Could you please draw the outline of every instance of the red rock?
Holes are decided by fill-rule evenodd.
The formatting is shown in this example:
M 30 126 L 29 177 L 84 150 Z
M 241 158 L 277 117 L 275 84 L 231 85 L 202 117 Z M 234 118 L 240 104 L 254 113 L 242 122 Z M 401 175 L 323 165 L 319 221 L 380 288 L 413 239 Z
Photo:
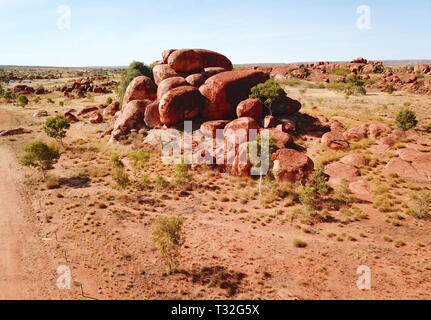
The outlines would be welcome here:
M 244 143 L 239 146 L 239 149 L 234 159 L 232 166 L 231 174 L 235 176 L 250 176 L 251 174 L 251 170 L 253 166 L 249 161 L 248 156 L 248 143 Z
M 351 62 L 351 63 L 366 64 L 368 63 L 368 60 L 365 59 L 361 57 L 356 59 L 352 61 Z
M 363 179 L 359 178 L 358 179 L 353 181 L 349 184 L 349 188 L 350 190 L 356 197 L 366 201 L 371 201 L 371 193 L 372 189 L 369 183 Z
M 384 134 L 393 132 L 392 131 L 392 128 L 388 125 L 381 123 L 370 123 L 368 127 L 368 137 L 372 139 L 375 139 L 379 137 Z
M 181 49 L 175 51 L 171 53 L 168 59 L 168 63 L 171 68 L 177 72 L 191 73 L 205 69 L 205 65 L 203 57 L 193 49 Z
M 148 128 L 154 128 L 162 126 L 162 124 L 160 120 L 159 107 L 159 101 L 154 101 L 154 102 L 148 105 L 145 110 L 144 117 L 144 121 Z
M 76 116 L 71 113 L 73 112 L 66 112 L 64 115 L 65 118 L 71 123 L 75 123 L 79 121 L 79 120 Z
M 428 65 L 424 64 L 420 64 L 415 66 L 414 71 L 416 73 L 427 73 L 431 71 L 431 67 Z
M 332 185 L 336 185 L 340 183 L 343 179 L 348 181 L 349 182 L 353 181 L 358 177 L 360 177 L 360 171 L 356 168 L 352 166 L 344 164 L 340 162 L 334 162 L 325 167 L 325 174 L 327 174 L 330 178 L 329 183 Z
M 177 50 L 175 49 L 169 49 L 164 51 L 163 51 L 162 55 L 163 59 L 163 64 L 168 64 L 168 60 L 170 55 Z
M 102 123 L 104 119 L 103 118 L 102 114 L 98 113 L 100 112 L 96 112 L 92 114 L 89 119 L 91 123 L 95 124 L 99 124 Z
M 116 102 L 113 102 L 103 110 L 103 116 L 107 117 L 108 116 L 114 116 L 120 109 L 120 103 L 118 101 L 114 101 Z
M 153 70 L 153 74 L 155 82 L 158 86 L 163 80 L 170 78 L 177 77 L 181 76 L 179 74 L 168 65 L 167 64 L 164 64 L 160 65 L 154 66 Z
M 368 124 L 363 124 L 361 126 L 349 129 L 344 133 L 344 137 L 349 140 L 356 140 L 358 141 L 368 137 Z
M 208 79 L 199 89 L 203 96 L 205 96 L 207 100 L 204 108 L 201 115 L 206 119 L 213 120 L 228 119 L 234 116 L 238 103 L 248 98 L 252 87 L 269 79 L 268 75 L 262 72 L 245 70 L 243 71 L 231 71 L 220 73 Z
M 289 116 L 297 113 L 301 110 L 302 106 L 302 104 L 297 100 L 292 99 L 286 96 L 282 105 L 278 106 L 273 106 L 272 111 L 273 115 L 277 117 L 278 116 Z
M 78 116 L 84 115 L 98 110 L 98 107 L 87 107 L 83 109 L 78 113 Z
M 171 90 L 164 94 L 160 102 L 159 109 L 161 123 L 167 125 L 172 125 L 177 124 L 185 120 L 190 120 L 198 116 L 203 106 L 205 101 L 204 97 L 200 94 L 199 90 L 190 86 L 183 86 Z
M 17 129 L 0 130 L 0 137 L 16 135 L 26 134 L 27 133 L 31 133 L 31 131 L 23 128 L 15 128 Z
M 194 87 L 199 87 L 203 84 L 204 84 L 207 79 L 208 79 L 208 75 L 205 73 L 196 73 L 198 74 L 193 74 L 187 77 L 186 80 L 188 84 Z
M 312 160 L 304 154 L 295 150 L 291 149 L 281 149 L 272 155 L 272 159 L 274 163 L 273 170 L 274 175 L 278 181 L 285 181 L 295 182 L 304 180 L 314 169 L 314 164 Z
M 286 148 L 293 144 L 294 143 L 294 139 L 293 138 L 290 134 L 283 132 L 280 131 L 276 129 L 265 129 L 260 131 L 260 134 L 265 134 L 265 132 L 268 132 L 269 136 L 275 140 L 278 148 L 281 149 Z
M 266 116 L 264 119 L 263 124 L 263 128 L 267 129 L 272 128 L 274 128 L 276 124 L 276 118 L 273 116 Z
M 252 118 L 246 117 L 244 118 L 240 118 L 233 121 L 226 125 L 224 132 L 225 140 L 228 144 L 233 145 L 239 145 L 256 139 L 259 128 L 259 124 Z
M 47 111 L 45 110 L 40 110 L 36 111 L 33 115 L 33 117 L 47 117 L 49 115 Z
M 151 79 L 145 76 L 139 76 L 132 80 L 127 89 L 125 93 L 124 99 L 123 103 L 126 104 L 134 100 L 155 100 L 157 97 L 157 89 L 155 85 Z
M 405 132 L 401 130 L 394 130 L 392 133 L 385 137 L 379 140 L 378 143 L 390 147 L 394 146 L 394 145 L 407 136 Z
M 323 135 L 321 139 L 321 143 L 325 146 L 334 150 L 344 150 L 349 149 L 350 146 L 349 143 L 340 132 L 328 132 Z
M 256 121 L 260 121 L 263 111 L 264 107 L 263 104 L 260 99 L 256 98 L 257 99 L 248 99 L 243 101 L 238 104 L 237 109 L 237 114 L 238 118 L 247 117 L 249 117 L 255 119 Z
M 219 67 L 209 67 L 204 69 L 206 74 L 207 74 L 208 78 L 223 72 L 226 72 L 227 70 L 223 68 Z
M 223 136 L 223 132 L 224 128 L 231 122 L 228 120 L 215 120 L 217 121 L 212 121 L 206 122 L 201 125 L 200 130 L 203 134 L 210 137 L 215 138 L 217 137 L 217 130 L 221 130 L 222 132 L 221 136 Z
M 153 102 L 150 100 L 133 100 L 124 106 L 118 118 L 116 119 L 110 141 L 112 142 L 119 139 L 120 137 L 129 133 L 133 129 L 140 129 L 144 122 L 144 117 L 145 111 L 147 106 Z
M 360 168 L 366 166 L 368 163 L 369 162 L 367 158 L 360 154 L 353 154 L 343 157 L 340 161 L 341 163 L 352 166 Z
M 203 60 L 204 68 L 222 68 L 227 71 L 229 71 L 233 70 L 233 66 L 231 61 L 225 56 L 219 53 L 210 50 L 202 49 L 195 49 L 194 51 L 198 53 L 202 58 Z
M 163 95 L 172 89 L 183 86 L 189 86 L 188 82 L 182 77 L 173 77 L 164 80 L 160 82 L 160 83 L 157 90 L 157 99 L 160 100 L 162 99 Z

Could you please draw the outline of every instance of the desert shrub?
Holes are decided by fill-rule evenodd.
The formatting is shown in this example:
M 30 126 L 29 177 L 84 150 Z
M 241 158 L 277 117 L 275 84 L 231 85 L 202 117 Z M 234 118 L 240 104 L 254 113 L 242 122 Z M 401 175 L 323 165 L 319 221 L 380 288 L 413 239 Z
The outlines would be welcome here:
M 299 199 L 304 208 L 308 211 L 314 211 L 316 208 L 316 200 L 318 199 L 319 195 L 317 191 L 314 187 L 310 185 L 305 185 L 307 186 L 302 187 L 299 193 Z
M 393 94 L 395 90 L 394 87 L 393 83 L 389 82 L 385 84 L 385 89 L 384 89 L 386 93 L 391 94 Z
M 60 107 L 64 107 L 64 103 L 65 105 L 64 101 L 60 101 L 59 104 Z
M 8 90 L 5 94 L 4 92 L 4 97 L 7 102 L 7 103 L 11 103 L 12 102 L 16 99 L 16 95 L 13 93 L 9 91 Z
M 45 184 L 46 188 L 50 190 L 55 189 L 60 187 L 60 184 L 58 179 L 54 176 L 48 175 L 45 180 Z
M 153 79 L 153 73 L 151 67 L 148 66 L 141 62 L 133 61 L 129 66 L 122 74 L 121 79 L 119 83 L 117 88 L 117 92 L 119 97 L 120 103 L 122 103 L 126 90 L 131 81 L 135 78 L 139 76 L 146 76 Z
M 158 217 L 155 222 L 155 225 L 153 233 L 153 239 L 164 259 L 169 273 L 170 275 L 178 265 L 180 255 L 180 251 L 185 241 L 183 229 L 184 219 L 180 217 Z
M 292 86 L 298 86 L 302 84 L 302 82 L 300 80 L 296 79 L 288 79 L 284 80 L 278 82 L 281 84 Z
M 29 103 L 29 101 L 27 97 L 25 95 L 21 94 L 19 95 L 18 95 L 16 99 L 19 106 L 24 107 Z
M 40 104 L 41 100 L 41 98 L 40 97 L 36 97 L 34 101 L 35 104 Z
M 25 146 L 24 150 L 26 153 L 21 157 L 20 161 L 23 165 L 28 166 L 34 167 L 40 169 L 45 176 L 45 171 L 51 169 L 53 165 L 60 157 L 58 150 L 54 147 L 52 147 L 41 141 L 34 141 Z
M 286 93 L 277 81 L 271 79 L 263 83 L 259 84 L 251 89 L 250 98 L 259 98 L 262 102 L 269 110 L 270 113 L 275 115 L 280 113 L 280 111 L 284 109 L 286 102 Z
M 113 103 L 113 99 L 110 97 L 108 97 L 105 102 L 106 105 L 109 105 Z
M 180 186 L 185 184 L 191 181 L 192 178 L 190 172 L 191 167 L 189 164 L 185 164 L 184 161 L 180 161 L 182 162 L 178 164 L 175 166 L 176 175 L 175 176 L 175 181 L 176 185 Z
M 124 168 L 124 165 L 122 161 L 121 160 L 120 155 L 116 154 L 112 154 L 111 157 L 111 166 L 115 169 L 119 169 Z
M 168 181 L 162 176 L 158 174 L 155 181 L 157 187 L 161 189 L 166 189 L 169 185 L 169 181 Z
M 375 74 L 380 74 L 385 72 L 385 70 L 383 66 L 377 66 L 374 71 Z
M 414 204 L 410 210 L 409 209 L 409 214 L 419 219 L 423 219 L 429 216 L 431 209 L 431 193 L 427 192 L 423 192 L 421 193 L 415 194 L 411 196 L 412 200 L 413 200 Z
M 307 242 L 303 241 L 305 240 L 298 239 L 294 239 L 293 242 L 294 247 L 299 248 L 306 248 L 308 246 Z
M 151 185 L 151 181 L 149 176 L 145 174 L 143 176 L 142 174 L 140 181 L 140 185 L 141 189 L 149 189 Z
M 51 104 L 55 104 L 55 102 L 52 98 L 48 98 L 47 101 L 47 103 Z
M 5 90 L 2 84 L 0 82 L 0 93 L 1 97 L 3 94 L 4 96 Z
M 125 188 L 129 185 L 130 181 L 129 175 L 126 172 L 124 168 L 115 168 L 114 170 L 113 168 L 112 177 L 113 179 L 121 189 L 127 189 Z
M 339 68 L 335 69 L 332 73 L 332 74 L 340 76 L 348 75 L 351 74 L 351 70 L 350 69 L 342 68 Z
M 149 161 L 151 157 L 151 155 L 149 152 L 141 150 L 129 154 L 129 159 L 131 160 L 132 164 L 133 167 L 137 170 L 142 169 Z
M 416 115 L 412 110 L 408 109 L 403 109 L 397 114 L 396 119 L 396 123 L 397 127 L 403 130 L 409 130 L 414 128 L 418 125 L 418 121 L 416 117 Z
M 323 196 L 329 193 L 330 189 L 330 188 L 327 182 L 328 180 L 328 176 L 324 173 L 324 169 L 322 165 L 315 170 L 313 172 L 310 176 L 309 179 L 309 185 L 313 187 L 318 195 Z
M 342 179 L 340 183 L 335 187 L 334 192 L 334 199 L 340 202 L 347 203 L 350 201 L 350 196 L 349 198 L 350 193 L 349 184 L 348 180 L 344 179 Z
M 70 124 L 67 119 L 62 116 L 57 115 L 57 116 L 47 118 L 43 126 L 43 129 L 48 136 L 52 138 L 57 139 L 62 145 L 62 139 L 67 136 L 66 135 L 67 131 L 70 127 Z

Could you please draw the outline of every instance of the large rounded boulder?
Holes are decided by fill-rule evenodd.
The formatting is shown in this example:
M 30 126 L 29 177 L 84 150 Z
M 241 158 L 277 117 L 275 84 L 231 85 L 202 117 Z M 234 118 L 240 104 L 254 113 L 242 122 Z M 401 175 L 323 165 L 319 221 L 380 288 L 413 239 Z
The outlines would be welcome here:
M 154 66 L 153 71 L 154 79 L 156 84 L 159 85 L 164 80 L 169 78 L 178 77 L 180 76 L 177 72 L 168 65 L 166 64 L 160 64 L 162 65 L 158 65 Z
M 230 122 L 229 120 L 214 120 L 216 121 L 211 121 L 203 123 L 200 128 L 200 130 L 204 135 L 209 137 L 216 138 L 217 136 L 218 130 L 221 134 L 218 136 L 222 136 L 224 135 L 223 131 L 225 128 Z
M 306 155 L 302 153 L 292 149 L 281 149 L 272 155 L 272 159 L 274 163 L 273 170 L 274 175 L 278 181 L 284 181 L 295 182 L 304 180 L 309 175 L 313 172 L 314 168 L 314 164 L 312 160 Z
M 243 117 L 245 118 L 240 118 L 233 121 L 228 124 L 224 129 L 224 133 L 225 141 L 231 145 L 238 145 L 254 140 L 257 136 L 259 128 L 259 125 L 255 119 L 248 117 Z
M 256 98 L 257 99 L 247 99 L 239 103 L 238 107 L 237 108 L 237 114 L 238 118 L 245 117 L 250 117 L 258 121 L 261 119 L 264 107 L 263 104 L 260 99 Z
M 133 100 L 125 105 L 118 118 L 116 119 L 112 133 L 111 141 L 119 140 L 120 137 L 125 135 L 129 133 L 133 129 L 139 129 L 143 125 L 144 121 L 144 116 L 147 106 L 153 102 L 150 100 Z
M 189 83 L 182 77 L 173 77 L 163 80 L 159 85 L 157 91 L 157 100 L 161 100 L 164 94 L 165 94 L 169 91 L 175 88 L 183 86 L 189 86 Z
M 157 89 L 153 81 L 149 78 L 145 76 L 139 76 L 132 80 L 126 90 L 123 103 L 126 104 L 134 100 L 155 100 L 157 96 Z
M 191 73 L 202 70 L 205 68 L 204 60 L 201 55 L 194 50 L 190 49 L 181 49 L 175 51 L 171 53 L 168 59 L 168 63 L 171 68 L 177 72 L 187 73 Z
M 177 124 L 185 120 L 190 120 L 198 116 L 203 106 L 205 101 L 204 97 L 200 94 L 199 90 L 194 87 L 188 86 L 183 86 L 171 90 L 164 94 L 160 102 L 159 109 L 161 123 L 167 125 L 172 125 Z
M 225 56 L 219 53 L 210 50 L 202 49 L 195 49 L 194 51 L 198 53 L 201 57 L 203 59 L 204 67 L 204 68 L 208 68 L 215 67 L 226 69 L 224 70 L 229 71 L 233 70 L 233 65 L 231 61 Z
M 147 127 L 151 128 L 151 129 L 162 126 L 160 119 L 159 106 L 159 101 L 154 101 L 146 107 L 144 115 L 144 121 Z
M 201 114 L 205 119 L 212 120 L 227 119 L 235 117 L 236 109 L 237 105 L 242 101 L 248 99 L 252 87 L 269 80 L 269 75 L 262 72 L 250 70 L 244 70 L 242 71 L 233 71 L 223 72 L 209 78 L 199 89 L 203 96 L 206 97 L 206 102 Z

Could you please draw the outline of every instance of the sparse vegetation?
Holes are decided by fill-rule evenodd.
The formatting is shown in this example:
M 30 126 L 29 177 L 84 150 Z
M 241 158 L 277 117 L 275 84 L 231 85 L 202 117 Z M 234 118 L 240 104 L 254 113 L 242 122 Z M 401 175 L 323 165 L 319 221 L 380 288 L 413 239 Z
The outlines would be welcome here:
M 183 231 L 184 219 L 180 217 L 163 217 L 161 216 L 156 219 L 153 235 L 153 238 L 155 243 L 159 249 L 165 261 L 169 274 L 171 274 L 178 265 L 179 261 L 181 247 L 183 246 L 185 240 Z
M 67 131 L 70 127 L 70 123 L 67 120 L 67 119 L 62 116 L 53 116 L 55 117 L 51 117 L 47 118 L 43 126 L 43 129 L 48 136 L 57 140 L 63 145 L 62 139 L 66 137 Z
M 25 146 L 24 150 L 26 153 L 20 160 L 23 165 L 35 167 L 41 170 L 45 177 L 45 171 L 51 169 L 54 163 L 60 158 L 60 154 L 56 148 L 52 147 L 41 141 L 35 141 Z
M 403 130 L 409 130 L 415 128 L 418 124 L 418 120 L 417 120 L 415 112 L 409 109 L 403 109 L 397 114 L 396 119 L 396 123 L 397 127 Z

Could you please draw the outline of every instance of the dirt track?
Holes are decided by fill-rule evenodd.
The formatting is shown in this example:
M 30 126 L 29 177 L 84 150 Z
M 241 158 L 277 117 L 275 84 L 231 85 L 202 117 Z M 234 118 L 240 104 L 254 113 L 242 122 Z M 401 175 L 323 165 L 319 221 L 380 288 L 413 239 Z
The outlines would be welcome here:
M 7 146 L 0 144 L 0 296 L 0 300 L 31 299 L 54 299 L 59 298 L 59 291 L 55 286 L 56 269 L 51 270 L 54 265 L 50 263 L 41 240 L 37 233 L 36 222 L 32 208 L 26 197 L 25 193 L 21 192 L 18 185 L 18 171 L 17 162 L 13 154 Z

